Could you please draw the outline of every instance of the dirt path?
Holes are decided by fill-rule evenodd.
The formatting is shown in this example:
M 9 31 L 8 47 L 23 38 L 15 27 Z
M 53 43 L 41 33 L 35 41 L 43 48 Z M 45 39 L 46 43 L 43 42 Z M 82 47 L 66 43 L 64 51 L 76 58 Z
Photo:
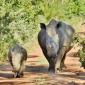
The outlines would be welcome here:
M 65 63 L 67 67 L 68 68 L 64 70 L 64 71 L 54 75 L 53 74 L 49 74 L 47 68 L 48 70 L 48 64 L 45 58 L 42 53 L 41 49 L 38 47 L 36 48 L 38 49 L 33 52 L 35 53 L 30 53 L 30 55 L 26 63 L 26 69 L 24 77 L 19 79 L 17 78 L 18 79 L 13 78 L 13 73 L 11 71 L 12 68 L 11 67 L 8 63 L 6 65 L 0 66 L 0 85 L 85 85 L 85 73 L 83 69 L 79 67 L 81 66 L 80 65 L 78 57 L 77 57 L 74 55 L 73 54 L 78 50 L 75 50 L 79 48 L 74 49 L 74 47 L 67 55 L 67 59 L 66 57 Z
M 35 49 L 34 47 L 34 51 L 30 53 L 30 55 L 27 60 L 26 65 L 26 69 L 24 75 L 24 77 L 22 78 L 16 78 L 18 79 L 13 78 L 13 73 L 10 71 L 12 70 L 11 66 L 7 63 L 4 65 L 0 66 L 0 85 L 85 85 L 85 71 L 84 69 L 79 66 L 81 66 L 79 60 L 79 58 L 75 56 L 75 54 L 79 48 L 76 45 L 75 48 L 71 49 L 71 50 L 67 55 L 65 62 L 67 68 L 63 70 L 63 72 L 58 73 L 54 75 L 55 74 L 49 74 L 48 71 L 48 63 L 43 55 L 41 50 L 38 44 Z M 82 30 L 85 34 L 85 25 Z

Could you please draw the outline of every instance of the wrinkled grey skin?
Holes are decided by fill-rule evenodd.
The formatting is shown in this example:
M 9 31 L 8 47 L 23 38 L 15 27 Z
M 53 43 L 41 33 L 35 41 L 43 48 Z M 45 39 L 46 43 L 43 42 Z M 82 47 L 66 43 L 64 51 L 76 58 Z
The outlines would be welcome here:
M 57 71 L 61 69 L 65 66 L 64 63 L 65 57 L 67 52 L 71 49 L 70 44 L 71 46 L 72 38 L 74 33 L 74 29 L 69 25 L 65 23 L 60 21 L 55 21 L 57 20 L 53 19 L 48 23 L 50 24 L 46 25 L 44 23 L 40 23 L 41 30 L 40 31 L 38 35 L 38 41 L 41 48 L 49 64 L 49 69 L 47 69 L 51 72 L 55 72 L 55 71 L 57 67 Z
M 14 74 L 15 72 L 14 77 L 17 78 L 23 77 L 23 72 L 25 68 L 25 63 L 27 59 L 27 51 L 21 46 L 17 44 L 15 45 L 9 49 L 8 56 L 9 61 L 11 65 L 13 68 L 13 69 Z

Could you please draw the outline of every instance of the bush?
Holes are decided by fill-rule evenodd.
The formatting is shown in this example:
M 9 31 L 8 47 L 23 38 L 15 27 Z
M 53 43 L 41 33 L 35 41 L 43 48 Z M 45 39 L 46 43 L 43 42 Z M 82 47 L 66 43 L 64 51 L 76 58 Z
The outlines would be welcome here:
M 84 40 L 80 43 L 82 47 L 82 49 L 78 51 L 78 55 L 80 59 L 79 61 L 81 62 L 82 68 L 83 66 L 85 70 L 85 40 Z
M 0 60 L 6 60 L 7 56 L 7 52 L 9 48 L 9 46 L 13 44 L 18 42 L 24 45 L 26 44 L 29 49 L 31 46 L 29 44 L 36 41 L 37 39 L 37 35 L 39 31 L 39 24 L 40 22 L 44 22 L 47 23 L 50 19 L 55 18 L 66 21 L 70 23 L 74 26 L 79 27 L 78 22 L 79 24 L 83 17 L 84 19 L 85 17 L 85 0 L 54 0 L 0 0 Z

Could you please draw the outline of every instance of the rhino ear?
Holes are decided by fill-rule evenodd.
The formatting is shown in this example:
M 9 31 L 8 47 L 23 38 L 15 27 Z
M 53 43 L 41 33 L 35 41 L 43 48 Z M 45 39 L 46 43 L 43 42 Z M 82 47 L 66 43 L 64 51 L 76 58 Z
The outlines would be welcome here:
M 57 29 L 61 27 L 61 22 L 59 21 L 56 26 Z
M 42 29 L 46 29 L 46 25 L 44 23 L 40 23 L 40 28 Z

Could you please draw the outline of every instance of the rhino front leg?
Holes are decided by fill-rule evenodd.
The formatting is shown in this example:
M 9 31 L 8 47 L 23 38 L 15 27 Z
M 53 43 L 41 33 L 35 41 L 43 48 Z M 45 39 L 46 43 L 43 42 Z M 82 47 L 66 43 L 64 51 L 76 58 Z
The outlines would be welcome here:
M 51 57 L 49 61 L 49 70 L 48 68 L 49 72 L 55 73 L 56 68 L 55 70 L 56 62 L 54 57 Z
M 61 61 L 61 62 L 60 68 L 63 69 L 61 68 L 66 68 L 65 64 L 64 63 L 66 56 L 66 55 L 73 47 L 74 46 L 69 46 L 67 50 L 66 48 L 66 51 Z
M 63 68 L 61 68 L 62 59 L 64 60 L 66 59 L 63 59 L 64 56 L 66 51 L 66 47 L 64 45 L 59 51 L 59 52 L 56 58 L 56 65 L 57 71 L 59 71 Z M 63 62 L 64 62 L 64 61 L 63 60 Z

